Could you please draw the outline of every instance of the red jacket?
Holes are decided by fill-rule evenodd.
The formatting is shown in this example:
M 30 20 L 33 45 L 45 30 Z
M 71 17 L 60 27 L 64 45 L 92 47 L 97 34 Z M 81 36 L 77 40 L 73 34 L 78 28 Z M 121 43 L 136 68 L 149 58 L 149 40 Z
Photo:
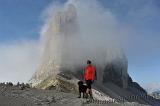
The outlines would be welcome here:
M 96 72 L 96 68 L 94 66 L 90 65 L 88 65 L 85 70 L 84 76 L 85 80 L 93 80 L 91 81 L 95 80 Z

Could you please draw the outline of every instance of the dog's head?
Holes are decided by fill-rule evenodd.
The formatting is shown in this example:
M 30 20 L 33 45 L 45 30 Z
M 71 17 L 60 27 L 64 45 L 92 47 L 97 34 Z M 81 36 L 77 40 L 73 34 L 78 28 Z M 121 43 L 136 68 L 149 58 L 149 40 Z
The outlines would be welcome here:
M 84 85 L 83 84 L 83 81 L 78 81 L 77 85 L 78 84 L 80 86 Z

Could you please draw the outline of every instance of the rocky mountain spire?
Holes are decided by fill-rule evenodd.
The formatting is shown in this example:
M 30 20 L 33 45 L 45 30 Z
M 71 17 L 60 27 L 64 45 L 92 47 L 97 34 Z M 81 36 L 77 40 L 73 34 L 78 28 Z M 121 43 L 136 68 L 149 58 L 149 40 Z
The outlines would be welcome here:
M 99 49 L 98 46 L 99 46 L 99 42 L 95 42 L 95 45 L 90 45 L 91 40 L 89 40 L 83 44 L 83 40 L 84 41 L 88 40 L 86 38 L 82 36 L 81 30 L 81 26 L 79 26 L 79 22 L 76 7 L 72 4 L 66 4 L 68 5 L 61 10 L 57 10 L 54 16 L 50 18 L 43 33 L 46 40 L 45 45 L 44 53 L 42 59 L 42 61 L 38 69 L 34 75 L 33 76 L 30 82 L 32 82 L 34 86 L 35 85 L 40 82 L 51 76 L 51 77 L 56 78 L 56 75 L 62 71 L 70 71 L 78 74 L 78 71 L 84 69 L 86 60 L 88 59 L 92 60 L 95 65 L 96 65 L 97 69 L 98 82 L 100 83 L 104 83 L 110 81 L 111 81 L 124 88 L 127 88 L 128 81 L 127 64 L 128 66 L 127 60 L 123 52 L 120 48 L 114 47 L 116 46 L 107 45 L 103 48 Z

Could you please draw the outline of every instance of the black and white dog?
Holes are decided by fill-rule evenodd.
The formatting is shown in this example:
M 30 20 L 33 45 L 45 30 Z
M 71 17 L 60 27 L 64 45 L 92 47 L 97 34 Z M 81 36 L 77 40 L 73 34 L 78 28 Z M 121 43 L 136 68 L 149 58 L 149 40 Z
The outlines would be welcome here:
M 77 83 L 79 87 L 79 97 L 77 98 L 81 98 L 81 93 L 83 93 L 83 98 L 85 98 L 86 94 L 87 86 L 83 84 L 83 81 L 78 81 L 78 83 Z

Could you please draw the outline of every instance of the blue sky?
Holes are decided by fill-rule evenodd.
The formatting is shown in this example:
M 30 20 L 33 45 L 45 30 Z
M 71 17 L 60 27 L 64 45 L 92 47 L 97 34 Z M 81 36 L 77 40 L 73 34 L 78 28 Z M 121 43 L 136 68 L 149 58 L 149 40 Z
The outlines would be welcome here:
M 7 0 L 0 0 L 0 18 L 1 22 L 0 29 L 0 41 L 3 42 L 10 41 L 17 39 L 38 39 L 39 35 L 39 33 L 40 27 L 39 27 L 42 23 L 41 16 L 42 12 L 45 8 L 52 0 L 35 0 L 37 1 L 29 0 L 13 0 L 15 1 Z
M 133 79 L 141 84 L 147 84 L 155 82 L 159 83 L 160 79 L 159 75 L 160 75 L 160 32 L 159 30 L 160 26 L 160 1 L 156 0 L 99 0 L 102 6 L 108 10 L 112 12 L 112 13 L 116 18 L 120 25 L 125 26 L 131 30 L 130 35 L 128 39 L 128 42 L 123 44 L 124 50 L 128 58 L 129 66 L 128 70 Z M 46 7 L 55 0 L 6 0 L 0 0 L 0 45 L 8 45 L 8 43 L 26 39 L 31 40 L 39 40 L 39 33 L 44 22 L 42 18 L 42 15 Z M 63 3 L 67 0 L 56 0 Z

